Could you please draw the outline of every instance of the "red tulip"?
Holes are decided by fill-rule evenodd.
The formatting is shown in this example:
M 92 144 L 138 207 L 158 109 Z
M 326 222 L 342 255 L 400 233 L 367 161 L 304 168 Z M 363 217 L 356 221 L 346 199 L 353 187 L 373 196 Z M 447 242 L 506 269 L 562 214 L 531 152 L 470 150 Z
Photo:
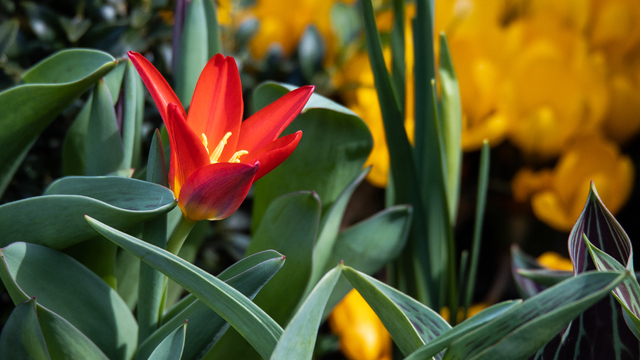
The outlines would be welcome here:
M 288 158 L 296 147 L 302 135 L 301 131 L 279 138 L 281 133 L 301 111 L 314 90 L 314 86 L 305 86 L 292 91 L 258 112 L 243 122 L 243 100 L 239 73 L 234 58 L 217 54 L 207 64 L 199 76 L 188 115 L 174 92 L 156 68 L 139 53 L 129 52 L 129 56 L 151 94 L 160 112 L 170 137 L 171 149 L 169 184 L 185 217 L 192 221 L 224 219 L 236 211 L 246 196 L 252 183 L 268 173 Z

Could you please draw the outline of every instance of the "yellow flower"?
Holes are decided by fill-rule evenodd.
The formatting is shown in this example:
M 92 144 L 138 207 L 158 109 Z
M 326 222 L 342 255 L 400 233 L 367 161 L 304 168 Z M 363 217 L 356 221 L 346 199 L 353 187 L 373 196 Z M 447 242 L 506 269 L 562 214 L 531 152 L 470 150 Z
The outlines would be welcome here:
M 632 189 L 634 177 L 634 169 L 630 157 L 621 154 L 615 144 L 597 136 L 593 135 L 576 139 L 562 155 L 553 171 L 544 170 L 538 173 L 525 169 L 520 170 L 513 179 L 512 186 L 515 198 L 526 201 L 526 197 L 531 196 L 532 209 L 537 218 L 554 228 L 561 231 L 570 231 L 582 211 L 588 194 L 590 181 L 594 181 L 601 199 L 612 213 L 617 213 L 629 198 Z
M 302 34 L 309 25 L 313 24 L 324 38 L 327 49 L 326 59 L 332 59 L 336 51 L 335 37 L 332 33 L 330 11 L 335 2 L 351 3 L 355 0 L 256 0 L 255 7 L 249 10 L 249 14 L 257 18 L 260 22 L 260 27 L 257 34 L 250 42 L 250 50 L 255 57 L 262 59 L 272 44 L 279 44 L 287 55 L 291 54 L 296 47 Z
M 329 317 L 329 324 L 331 329 L 340 339 L 340 346 L 342 351 L 349 360 L 392 360 L 392 347 L 391 338 L 385 327 L 371 308 L 358 292 L 354 289 L 338 304 Z
M 555 252 L 547 251 L 539 256 L 537 259 L 538 263 L 544 267 L 553 270 L 569 271 L 573 271 L 573 265 L 570 259 L 568 259 Z
M 640 57 L 634 66 L 628 66 L 615 68 L 613 72 L 608 78 L 608 87 L 611 97 L 611 101 L 608 113 L 603 123 L 605 133 L 614 140 L 620 143 L 626 143 L 640 131 Z
M 486 302 L 482 302 L 475 304 L 471 305 L 468 310 L 466 319 L 470 318 L 488 307 L 490 304 Z M 445 306 L 440 311 L 440 315 L 448 322 L 450 322 L 450 313 L 449 308 Z M 460 307 L 457 314 L 457 322 L 459 323 L 465 320 L 464 315 L 464 308 Z
M 509 134 L 510 139 L 526 156 L 541 159 L 549 159 L 559 155 L 572 137 L 579 133 L 597 132 L 607 107 L 607 97 L 603 59 L 596 54 L 588 54 L 585 40 L 581 38 L 579 33 L 565 28 L 553 21 L 543 22 L 536 19 L 529 21 L 524 20 L 512 25 L 512 30 L 520 40 L 522 49 L 512 61 L 505 75 L 498 102 L 498 112 L 506 117 L 510 127 Z
M 640 45 L 640 2 L 636 0 L 593 0 L 591 31 L 591 42 L 594 47 L 606 51 L 611 58 L 616 62 L 620 60 L 631 52 L 638 49 Z

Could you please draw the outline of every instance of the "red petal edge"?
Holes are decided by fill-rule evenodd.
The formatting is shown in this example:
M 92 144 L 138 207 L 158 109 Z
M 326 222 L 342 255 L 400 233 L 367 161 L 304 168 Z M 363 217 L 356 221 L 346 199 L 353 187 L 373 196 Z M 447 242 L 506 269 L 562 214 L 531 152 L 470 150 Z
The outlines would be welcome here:
M 161 74 L 145 57 L 138 53 L 130 51 L 127 54 L 135 67 L 150 93 L 166 125 L 168 118 L 168 111 L 167 109 L 170 102 L 176 104 L 182 116 L 186 118 L 186 113 L 180 101 L 172 89 Z
M 297 131 L 296 133 L 284 136 L 270 143 L 253 154 L 248 154 L 246 160 L 241 161 L 244 163 L 252 163 L 256 161 L 260 161 L 260 167 L 253 181 L 256 181 L 273 170 L 288 158 L 298 145 L 302 135 L 302 131 Z
M 278 138 L 281 133 L 297 116 L 301 112 L 314 90 L 315 86 L 304 86 L 291 91 L 269 105 L 259 111 L 243 122 L 240 131 L 240 137 L 238 141 L 237 150 L 246 150 L 250 153 L 260 149 Z
M 185 216 L 191 221 L 210 220 L 218 220 L 223 219 L 235 212 L 247 196 L 255 175 L 259 168 L 259 161 L 253 164 L 231 163 L 216 163 L 199 169 L 191 175 L 182 188 L 178 204 Z
M 169 178 L 170 182 L 170 186 L 173 190 L 176 197 L 179 197 L 181 187 L 195 171 L 210 164 L 208 156 L 200 138 L 190 129 L 184 118 L 180 113 L 177 105 L 170 103 L 168 107 L 168 121 L 165 121 L 170 140 L 171 148 L 171 158 Z

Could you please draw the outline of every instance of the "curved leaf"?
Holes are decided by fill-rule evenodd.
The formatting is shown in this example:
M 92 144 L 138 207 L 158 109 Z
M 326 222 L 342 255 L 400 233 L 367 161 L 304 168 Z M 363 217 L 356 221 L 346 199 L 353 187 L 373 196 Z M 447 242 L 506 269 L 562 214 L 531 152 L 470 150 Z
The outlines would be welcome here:
M 57 249 L 61 249 L 96 236 L 96 232 L 86 222 L 83 217 L 86 214 L 98 218 L 116 228 L 125 229 L 171 210 L 176 205 L 172 190 L 147 182 L 132 179 L 116 177 L 67 177 L 53 183 L 43 196 L 17 201 L 0 206 L 0 226 L 3 230 L 3 235 L 0 239 L 0 247 L 18 241 L 26 241 Z
M 86 215 L 87 222 L 105 237 L 131 253 L 167 276 L 193 294 L 219 314 L 243 335 L 247 340 L 264 358 L 268 358 L 273 350 L 283 330 L 278 324 L 252 302 L 236 290 L 213 276 L 167 251 L 146 243 L 129 235 L 112 228 Z
M 321 199 L 324 209 L 328 209 L 340 195 L 344 188 L 348 186 L 360 172 L 372 148 L 372 138 L 366 124 L 350 110 L 328 99 L 313 93 L 302 112 L 285 130 L 281 136 L 288 135 L 302 129 L 303 135 L 296 149 L 287 160 L 256 183 L 255 190 L 252 229 L 256 230 L 267 208 L 273 200 L 282 195 L 297 191 L 315 191 Z M 276 100 L 294 88 L 289 85 L 274 83 L 263 83 L 255 89 L 252 97 L 254 110 L 260 109 Z M 281 181 L 284 177 L 288 181 Z
M 186 332 L 187 322 L 186 320 L 181 325 L 172 332 L 159 344 L 148 358 L 150 360 L 180 360 L 184 349 Z
M 51 121 L 91 86 L 116 66 L 117 62 L 113 57 L 106 53 L 94 50 L 78 49 L 60 51 L 44 60 L 26 72 L 23 76 L 24 84 L 15 87 L 0 93 L 0 111 L 3 115 L 0 119 L 0 140 L 3 150 L 0 155 L 0 194 L 4 191 L 13 175 L 40 133 L 46 128 Z
M 36 313 L 36 302 L 33 298 L 22 303 L 18 304 L 9 317 L 2 330 L 0 337 L 0 358 L 5 359 L 20 359 L 51 360 L 38 320 Z
M 18 242 L 0 250 L 3 262 L 0 266 L 0 275 L 15 305 L 32 296 L 38 297 L 38 304 L 63 318 L 94 342 L 110 359 L 130 359 L 137 348 L 137 323 L 125 303 L 114 290 L 88 269 L 69 256 L 52 249 L 40 245 Z
M 164 317 L 168 318 L 161 327 L 142 343 L 136 355 L 136 359 L 147 359 L 151 351 L 182 322 L 189 319 L 189 331 L 186 336 L 186 346 L 182 356 L 184 360 L 198 358 L 217 338 L 227 323 L 209 307 L 192 295 L 188 295 L 176 307 L 182 311 L 172 310 Z M 240 261 L 218 275 L 218 278 L 239 291 L 251 300 L 258 292 L 284 264 L 285 258 L 277 252 L 269 250 L 252 255 Z

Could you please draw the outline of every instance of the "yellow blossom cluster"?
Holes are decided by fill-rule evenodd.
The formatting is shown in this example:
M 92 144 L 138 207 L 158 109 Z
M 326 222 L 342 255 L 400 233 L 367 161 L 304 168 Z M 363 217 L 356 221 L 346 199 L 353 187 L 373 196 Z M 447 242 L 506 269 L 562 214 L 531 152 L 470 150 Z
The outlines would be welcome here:
M 577 219 L 586 198 L 590 179 L 600 188 L 603 201 L 614 213 L 623 206 L 631 192 L 634 171 L 630 159 L 619 152 L 618 145 L 627 142 L 640 131 L 640 3 L 636 0 L 506 0 L 482 2 L 475 0 L 440 0 L 436 2 L 435 33 L 446 33 L 459 85 L 463 112 L 462 148 L 466 151 L 478 150 L 485 138 L 494 146 L 506 140 L 515 145 L 529 163 L 547 163 L 559 158 L 556 168 L 536 172 L 528 168 L 521 169 L 512 183 L 515 199 L 522 201 L 531 201 L 534 212 L 539 219 L 560 231 L 568 231 Z M 376 186 L 385 186 L 388 174 L 388 157 L 380 113 L 366 54 L 354 55 L 343 68 L 342 77 L 361 85 L 355 90 L 346 86 L 346 104 L 365 120 L 374 135 L 374 149 L 368 163 L 374 166 L 368 180 Z M 404 122 L 410 135 L 413 129 L 412 64 L 407 63 L 407 116 Z M 407 26 L 407 60 L 412 60 L 411 27 Z M 409 4 L 407 25 L 413 8 Z
M 332 332 L 339 336 L 340 347 L 345 356 L 351 360 L 392 360 L 392 343 L 390 335 L 380 320 L 375 313 L 357 290 L 352 289 L 345 297 L 335 308 L 332 312 L 329 318 L 329 324 Z

